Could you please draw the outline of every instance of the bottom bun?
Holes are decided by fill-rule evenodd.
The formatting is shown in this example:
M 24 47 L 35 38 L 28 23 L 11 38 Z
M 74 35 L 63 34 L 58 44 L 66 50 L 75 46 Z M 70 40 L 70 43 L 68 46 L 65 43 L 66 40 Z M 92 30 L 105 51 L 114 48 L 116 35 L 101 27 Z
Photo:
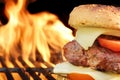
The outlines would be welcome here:
M 94 70 L 89 67 L 85 67 L 79 66 L 80 67 L 76 66 L 75 66 L 71 64 L 68 62 L 62 62 L 64 63 L 60 63 L 56 65 L 53 71 L 55 74 L 62 75 L 57 77 L 62 79 L 60 80 L 63 80 L 61 76 L 66 76 L 66 74 L 74 73 L 87 74 L 94 78 L 96 80 L 120 80 L 120 74 L 113 73 L 107 72 L 103 72 L 96 70 Z

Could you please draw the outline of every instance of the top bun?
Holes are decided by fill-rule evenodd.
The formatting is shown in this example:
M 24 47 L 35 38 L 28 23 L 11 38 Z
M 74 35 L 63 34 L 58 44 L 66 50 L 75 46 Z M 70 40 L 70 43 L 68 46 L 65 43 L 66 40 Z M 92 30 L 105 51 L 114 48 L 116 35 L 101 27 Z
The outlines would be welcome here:
M 108 5 L 92 4 L 88 4 L 84 5 L 81 5 L 77 7 L 74 8 L 70 14 L 68 23 L 69 23 L 70 26 L 76 29 L 80 27 L 87 27 L 85 26 L 90 27 L 98 27 L 107 28 L 120 29 L 120 7 L 108 6 Z

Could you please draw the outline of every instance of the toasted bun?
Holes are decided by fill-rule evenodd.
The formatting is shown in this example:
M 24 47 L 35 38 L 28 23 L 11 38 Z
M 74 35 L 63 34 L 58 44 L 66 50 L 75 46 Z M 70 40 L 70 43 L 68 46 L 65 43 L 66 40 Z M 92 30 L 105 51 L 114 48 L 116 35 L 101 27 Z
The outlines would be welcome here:
M 84 5 L 81 5 L 77 7 L 74 8 L 70 14 L 68 23 L 69 23 L 70 26 L 77 29 L 77 28 L 82 27 L 86 27 L 84 26 L 91 27 L 98 27 L 107 28 L 120 29 L 120 8 L 118 7 L 110 6 L 106 5 L 94 4 L 88 4 Z

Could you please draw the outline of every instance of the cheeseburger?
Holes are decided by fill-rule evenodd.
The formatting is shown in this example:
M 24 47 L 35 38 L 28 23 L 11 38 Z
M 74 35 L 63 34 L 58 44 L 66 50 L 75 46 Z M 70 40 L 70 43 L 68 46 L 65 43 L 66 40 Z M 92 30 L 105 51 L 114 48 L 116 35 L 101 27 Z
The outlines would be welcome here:
M 64 55 L 67 61 L 56 65 L 54 69 L 54 73 L 65 75 L 68 80 L 120 80 L 120 8 L 118 7 L 112 6 L 96 4 L 84 4 L 86 5 L 81 5 L 74 8 L 70 14 L 68 23 L 69 23 L 70 26 L 76 29 L 75 41 L 74 39 L 73 41 L 67 43 L 63 48 Z

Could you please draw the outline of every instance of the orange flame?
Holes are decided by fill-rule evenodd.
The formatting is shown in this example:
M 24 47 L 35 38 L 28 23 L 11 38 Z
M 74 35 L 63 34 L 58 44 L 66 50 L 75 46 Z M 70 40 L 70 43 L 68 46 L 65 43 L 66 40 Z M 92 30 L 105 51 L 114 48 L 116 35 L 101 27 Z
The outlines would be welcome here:
M 22 56 L 22 57 L 31 67 L 35 67 L 34 66 L 29 60 L 29 58 L 36 60 L 36 56 L 35 54 L 37 49 L 38 51 L 44 60 L 44 61 L 53 65 L 50 61 L 50 56 L 51 58 L 49 46 L 53 47 L 56 51 L 62 49 L 63 45 L 67 42 L 73 39 L 72 32 L 71 30 L 64 26 L 64 24 L 59 20 L 57 16 L 51 13 L 47 12 L 42 12 L 34 14 L 31 14 L 27 11 L 26 6 L 26 0 L 17 0 L 15 3 L 15 0 L 6 0 L 6 3 L 5 12 L 8 18 L 8 22 L 7 24 L 0 27 L 0 55 L 6 57 L 6 62 L 9 67 L 13 67 L 15 66 L 10 63 L 9 62 L 8 57 L 12 56 L 13 57 L 17 60 L 18 56 Z

